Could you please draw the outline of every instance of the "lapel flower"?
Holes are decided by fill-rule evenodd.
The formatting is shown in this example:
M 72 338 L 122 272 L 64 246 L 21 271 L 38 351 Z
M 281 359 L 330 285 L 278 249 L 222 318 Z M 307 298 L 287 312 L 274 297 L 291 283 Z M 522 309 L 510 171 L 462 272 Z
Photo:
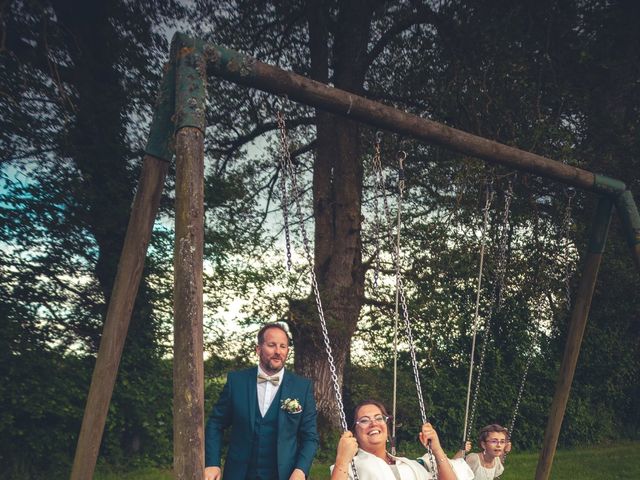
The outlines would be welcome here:
M 281 400 L 281 409 L 288 413 L 295 414 L 302 412 L 302 407 L 298 399 L 285 398 L 287 399 Z

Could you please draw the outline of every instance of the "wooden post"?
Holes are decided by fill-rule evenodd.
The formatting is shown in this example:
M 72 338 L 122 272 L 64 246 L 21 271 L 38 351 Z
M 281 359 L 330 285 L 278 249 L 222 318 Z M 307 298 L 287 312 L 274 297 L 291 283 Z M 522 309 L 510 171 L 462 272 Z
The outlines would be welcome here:
M 535 477 L 536 480 L 547 480 L 550 474 L 560 431 L 566 408 L 575 371 L 595 285 L 609 226 L 613 204 L 609 197 L 602 196 L 599 201 L 590 236 L 590 242 L 574 306 L 571 317 L 564 355 L 560 368 L 554 396 L 550 409 L 549 416 Z
M 640 270 L 640 215 L 632 194 L 629 190 L 626 190 L 615 197 L 615 204 L 620 217 L 627 233 L 627 241 L 637 268 Z
M 109 405 L 134 304 L 143 270 L 146 254 L 158 208 L 169 163 L 146 154 L 144 160 L 136 194 L 119 263 L 94 370 L 72 469 L 71 480 L 92 480 Z
M 176 479 L 185 480 L 199 479 L 204 477 L 204 452 L 203 321 L 203 207 L 204 145 L 202 131 L 187 126 L 179 131 L 176 138 L 176 213 L 174 263 L 174 371 L 173 377 L 174 389 L 174 474 Z
M 178 33 L 174 38 L 176 45 L 176 94 L 175 98 L 176 136 L 176 180 L 174 268 L 174 342 L 173 375 L 174 391 L 173 402 L 174 424 L 174 477 L 179 480 L 198 480 L 204 478 L 204 377 L 203 354 L 203 278 L 204 204 L 204 133 L 205 69 L 201 49 L 203 43 Z

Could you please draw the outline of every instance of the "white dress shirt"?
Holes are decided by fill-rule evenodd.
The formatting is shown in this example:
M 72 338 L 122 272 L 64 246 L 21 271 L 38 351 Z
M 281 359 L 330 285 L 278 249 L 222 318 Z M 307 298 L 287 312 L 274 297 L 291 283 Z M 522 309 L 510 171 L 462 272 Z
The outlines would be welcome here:
M 279 382 L 277 386 L 268 381 L 261 383 L 257 383 L 257 395 L 259 407 L 262 416 L 264 417 L 270 406 L 278 390 L 282 384 L 285 368 L 283 367 L 280 371 L 273 375 L 268 375 L 258 366 L 258 374 L 268 377 L 279 377 Z

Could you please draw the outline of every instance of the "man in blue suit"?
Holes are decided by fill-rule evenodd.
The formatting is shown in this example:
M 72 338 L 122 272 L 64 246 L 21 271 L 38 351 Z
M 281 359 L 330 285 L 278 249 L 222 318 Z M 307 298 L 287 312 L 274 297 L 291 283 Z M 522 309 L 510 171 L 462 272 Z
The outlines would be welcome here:
M 317 414 L 311 381 L 285 370 L 284 366 L 289 350 L 290 340 L 284 327 L 277 323 L 268 323 L 259 330 L 256 351 L 260 361 L 257 367 L 228 374 L 227 381 L 206 425 L 205 436 L 205 480 L 219 480 L 221 476 L 221 452 L 223 431 L 231 425 L 230 441 L 224 469 L 224 480 L 304 480 L 308 474 L 318 445 L 316 418 Z

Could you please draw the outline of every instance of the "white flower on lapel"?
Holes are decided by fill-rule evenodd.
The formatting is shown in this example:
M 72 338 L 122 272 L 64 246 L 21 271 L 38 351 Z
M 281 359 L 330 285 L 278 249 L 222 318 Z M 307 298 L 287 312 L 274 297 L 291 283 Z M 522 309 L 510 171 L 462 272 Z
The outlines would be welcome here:
M 298 399 L 285 398 L 287 399 L 281 400 L 281 409 L 288 413 L 295 414 L 302 412 L 302 407 Z

